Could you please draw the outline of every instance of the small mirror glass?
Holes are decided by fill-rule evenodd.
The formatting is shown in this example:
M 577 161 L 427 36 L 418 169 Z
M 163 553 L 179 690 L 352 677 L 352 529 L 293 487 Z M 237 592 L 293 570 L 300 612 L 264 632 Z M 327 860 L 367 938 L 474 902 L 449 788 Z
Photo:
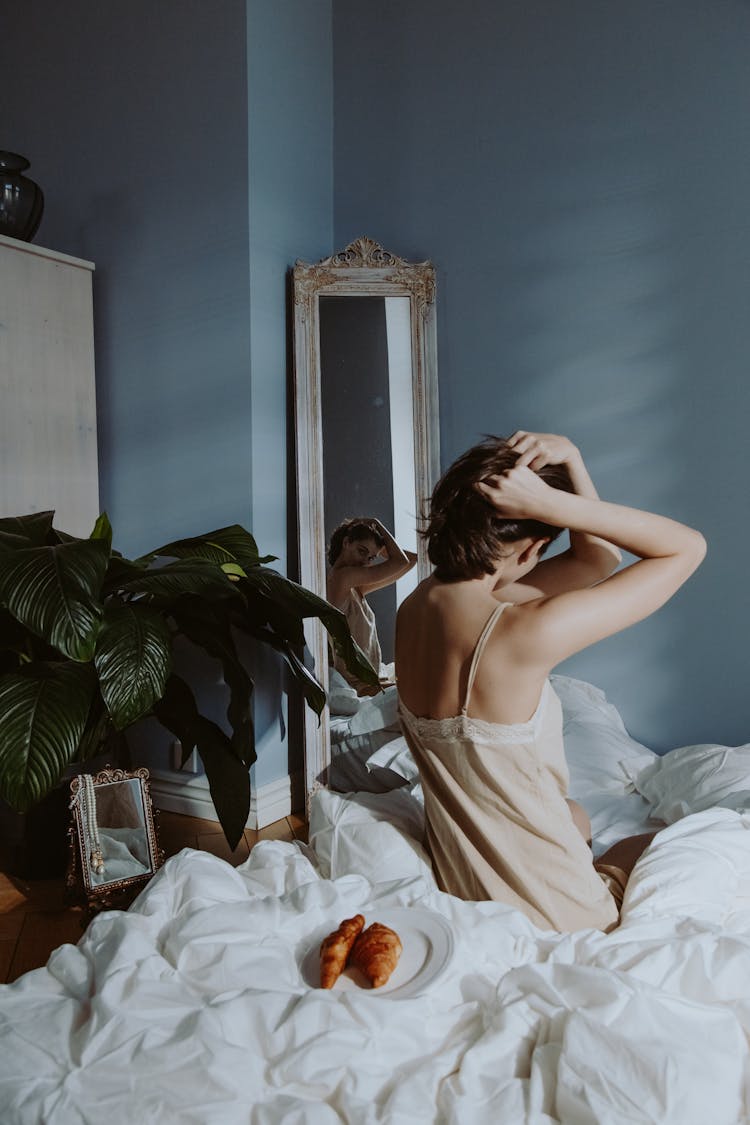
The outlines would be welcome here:
M 154 874 L 161 861 L 148 786 L 148 770 L 140 769 L 132 773 L 121 770 L 106 769 L 95 775 L 80 774 L 71 781 L 71 858 L 67 884 L 81 892 L 91 905 L 110 906 L 115 900 L 136 892 Z

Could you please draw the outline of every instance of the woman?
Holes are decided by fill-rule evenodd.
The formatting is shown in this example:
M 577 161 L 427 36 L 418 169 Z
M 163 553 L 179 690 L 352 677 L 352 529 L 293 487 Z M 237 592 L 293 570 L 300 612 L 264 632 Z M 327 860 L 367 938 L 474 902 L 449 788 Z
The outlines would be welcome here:
M 367 593 L 392 584 L 415 565 L 418 556 L 413 552 L 403 550 L 382 523 L 375 518 L 354 518 L 345 521 L 336 528 L 331 538 L 328 554 L 331 569 L 327 577 L 327 600 L 344 613 L 353 637 L 375 670 L 379 673 L 382 687 L 393 683 L 392 666 L 383 666 L 374 613 L 365 598 Z M 359 695 L 374 695 L 379 689 L 363 683 L 350 673 L 343 661 L 334 654 L 333 665 L 356 690 Z
M 670 598 L 704 559 L 705 541 L 698 532 L 665 517 L 600 501 L 576 446 L 564 437 L 518 431 L 508 441 L 494 437 L 469 450 L 447 471 L 433 492 L 426 535 L 434 571 L 401 606 L 397 618 L 396 663 L 403 730 L 420 769 L 424 792 L 428 843 L 440 887 L 467 900 L 495 899 L 520 908 L 537 926 L 563 931 L 614 928 L 627 876 L 653 834 L 616 843 L 594 867 L 586 840 L 590 831 L 584 811 L 567 800 L 568 777 L 563 748 L 561 707 L 547 676 L 566 657 L 650 615 Z M 570 549 L 547 561 L 539 559 L 563 527 L 570 529 Z M 618 547 L 640 558 L 613 574 L 621 556 Z

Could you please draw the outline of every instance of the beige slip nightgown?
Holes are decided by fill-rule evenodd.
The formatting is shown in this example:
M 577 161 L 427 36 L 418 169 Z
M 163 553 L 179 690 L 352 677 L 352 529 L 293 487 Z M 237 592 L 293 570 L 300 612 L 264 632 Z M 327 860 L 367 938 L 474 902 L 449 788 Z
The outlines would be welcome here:
M 470 717 L 467 712 L 478 664 L 490 633 L 506 607 L 503 602 L 491 613 L 473 653 L 464 706 L 459 716 L 441 719 L 415 717 L 401 701 L 399 706 L 404 734 L 419 768 L 424 792 L 427 842 L 439 888 L 468 901 L 495 900 L 517 907 L 540 928 L 571 932 L 585 928 L 611 929 L 618 923 L 618 909 L 610 890 L 593 866 L 591 851 L 574 823 L 566 801 L 569 779 L 563 744 L 561 703 L 547 680 L 535 713 L 527 723 L 496 724 Z
M 340 608 L 344 614 L 352 636 L 379 676 L 382 687 L 393 683 L 393 665 L 384 665 L 377 632 L 375 615 L 369 603 L 356 587 L 352 587 L 345 601 Z M 349 671 L 344 661 L 332 650 L 332 665 L 359 694 L 371 695 L 379 689 L 361 681 Z

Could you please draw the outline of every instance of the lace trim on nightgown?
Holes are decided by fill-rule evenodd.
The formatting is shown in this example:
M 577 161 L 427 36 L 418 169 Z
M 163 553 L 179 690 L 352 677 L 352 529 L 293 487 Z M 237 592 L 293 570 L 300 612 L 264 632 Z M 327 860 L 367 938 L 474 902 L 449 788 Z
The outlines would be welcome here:
M 414 716 L 406 706 L 403 701 L 399 699 L 399 710 L 408 725 L 413 726 L 424 738 L 465 739 L 487 742 L 524 743 L 534 739 L 543 719 L 551 685 L 545 681 L 537 708 L 531 719 L 525 722 L 513 724 L 494 723 L 469 716 L 465 714 L 439 719 Z

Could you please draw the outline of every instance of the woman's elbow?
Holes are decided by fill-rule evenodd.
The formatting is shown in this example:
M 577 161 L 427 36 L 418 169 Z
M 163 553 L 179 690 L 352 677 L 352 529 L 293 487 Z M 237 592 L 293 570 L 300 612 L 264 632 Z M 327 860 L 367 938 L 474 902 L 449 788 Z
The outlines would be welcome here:
M 693 560 L 695 570 L 703 561 L 707 552 L 707 542 L 702 533 L 694 529 L 691 529 L 692 533 L 691 556 Z
M 684 537 L 680 543 L 679 550 L 675 552 L 675 556 L 679 561 L 679 568 L 682 576 L 680 581 L 684 582 L 696 571 L 703 561 L 707 552 L 707 543 L 705 538 L 699 531 L 686 527 Z

